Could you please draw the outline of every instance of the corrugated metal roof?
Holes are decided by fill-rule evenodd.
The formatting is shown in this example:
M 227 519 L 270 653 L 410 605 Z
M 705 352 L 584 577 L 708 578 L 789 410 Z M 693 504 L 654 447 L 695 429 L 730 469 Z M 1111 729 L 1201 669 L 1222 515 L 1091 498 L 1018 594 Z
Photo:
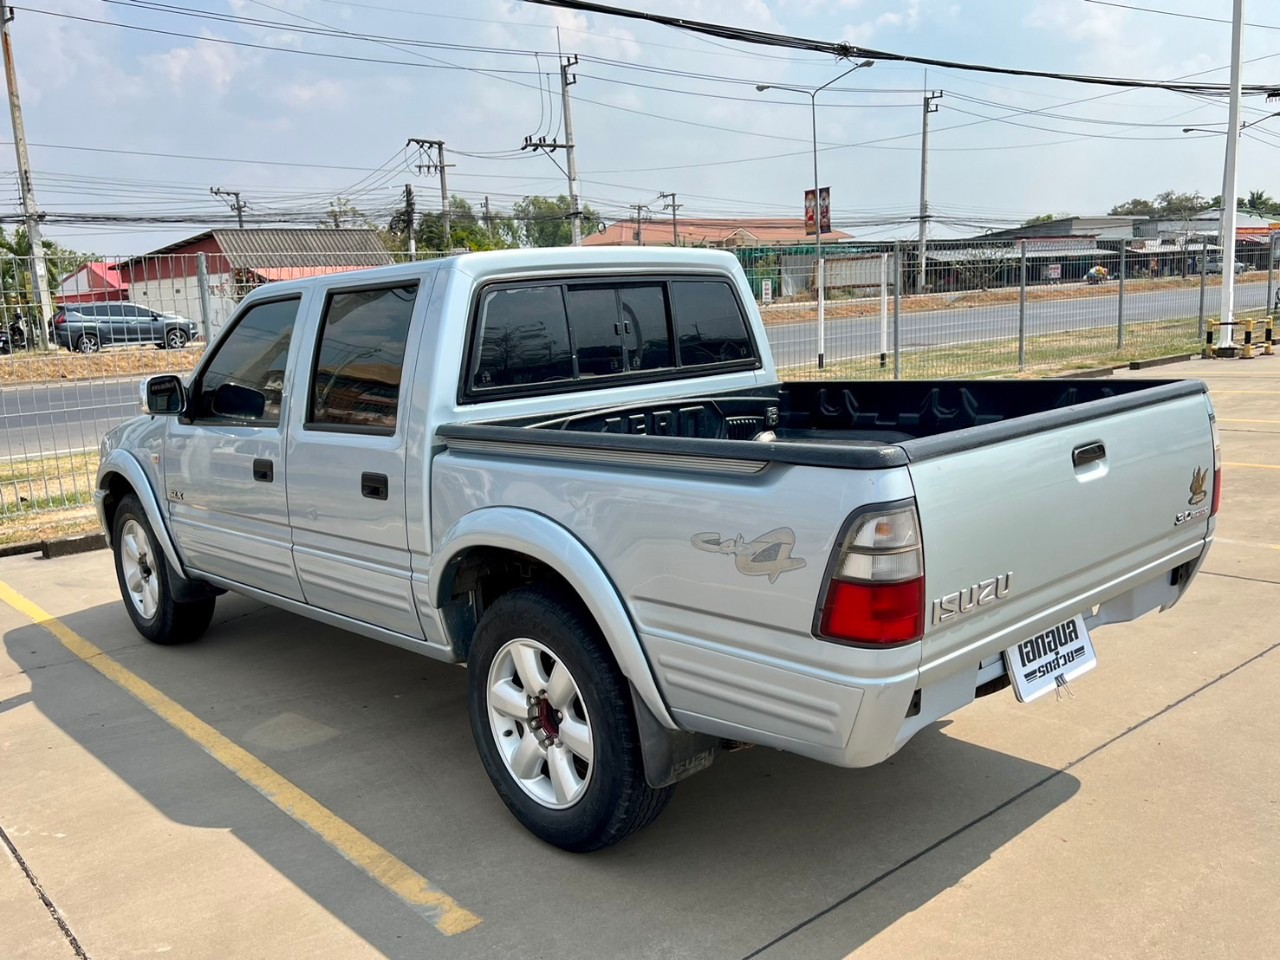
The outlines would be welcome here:
M 1016 247 L 1000 247 L 998 248 L 973 248 L 926 250 L 926 259 L 941 262 L 979 262 L 983 260 L 995 260 L 1009 262 L 1016 262 L 1020 260 L 1020 250 Z M 1067 257 L 1095 257 L 1117 256 L 1117 252 L 1095 246 L 1057 247 L 1045 249 L 1036 249 L 1028 244 L 1027 255 L 1028 260 L 1049 260 Z
M 252 270 L 263 267 L 286 268 L 317 267 L 370 267 L 390 264 L 394 261 L 372 229 L 235 229 L 213 231 L 213 235 L 223 253 L 233 268 Z

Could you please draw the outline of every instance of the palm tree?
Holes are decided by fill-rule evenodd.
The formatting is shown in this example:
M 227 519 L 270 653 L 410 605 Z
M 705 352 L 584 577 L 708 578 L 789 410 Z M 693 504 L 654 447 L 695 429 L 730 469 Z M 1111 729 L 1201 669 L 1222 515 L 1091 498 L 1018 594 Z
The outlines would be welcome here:
M 1260 190 L 1252 190 L 1248 196 L 1245 205 L 1248 209 L 1264 213 L 1269 213 L 1275 208 L 1275 201 L 1267 195 L 1266 191 Z

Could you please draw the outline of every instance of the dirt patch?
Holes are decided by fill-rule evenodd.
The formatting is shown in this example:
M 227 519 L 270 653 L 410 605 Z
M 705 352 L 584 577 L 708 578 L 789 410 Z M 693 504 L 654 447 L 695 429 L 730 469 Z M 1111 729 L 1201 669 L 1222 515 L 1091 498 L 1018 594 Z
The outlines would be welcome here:
M 35 351 L 21 352 L 0 358 L 0 384 L 10 384 L 55 381 L 99 380 L 159 373 L 181 373 L 193 369 L 203 350 L 203 344 L 176 350 L 160 350 L 149 347 L 135 347 L 105 350 L 97 354 L 87 355 L 62 351 L 44 353 Z

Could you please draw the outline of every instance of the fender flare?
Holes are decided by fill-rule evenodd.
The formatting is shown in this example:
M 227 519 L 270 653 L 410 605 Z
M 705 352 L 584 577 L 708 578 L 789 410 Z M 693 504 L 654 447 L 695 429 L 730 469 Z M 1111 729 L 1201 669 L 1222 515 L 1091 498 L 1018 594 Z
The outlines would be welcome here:
M 106 523 L 101 498 L 111 474 L 118 474 L 130 485 L 142 506 L 153 531 L 173 571 L 184 579 L 188 579 L 157 497 L 142 465 L 130 452 L 118 448 L 111 451 L 101 462 L 97 476 L 97 492 L 95 502 L 109 547 L 112 534 Z
M 670 730 L 678 729 L 662 698 L 633 623 L 617 589 L 592 552 L 566 528 L 539 513 L 511 507 L 494 507 L 478 509 L 462 517 L 439 543 L 430 563 L 428 579 L 432 604 L 439 610 L 448 599 L 444 594 L 449 566 L 465 550 L 477 547 L 504 549 L 534 557 L 562 576 L 577 593 L 600 628 L 621 671 L 660 724 Z

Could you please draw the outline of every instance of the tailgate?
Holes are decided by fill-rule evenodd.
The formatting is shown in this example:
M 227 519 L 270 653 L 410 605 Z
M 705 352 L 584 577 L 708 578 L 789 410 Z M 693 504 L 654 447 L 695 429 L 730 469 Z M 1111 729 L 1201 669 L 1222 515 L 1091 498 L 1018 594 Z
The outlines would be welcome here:
M 1138 583 L 1163 576 L 1207 537 L 1214 461 L 1208 399 L 1184 389 L 1182 395 L 1118 412 L 1108 412 L 1108 400 L 1024 418 L 1020 434 L 989 443 L 982 431 L 1008 429 L 1012 423 L 962 430 L 947 438 L 951 451 L 934 440 L 922 448 L 925 456 L 910 465 L 920 517 L 925 563 L 926 626 L 921 668 L 966 665 L 970 648 L 985 641 L 983 654 L 1008 646 L 1136 586 L 1131 575 L 1142 570 Z M 1081 415 L 1094 405 L 1101 409 L 1096 419 Z M 1032 420 L 1044 420 L 1044 428 L 1032 430 Z

